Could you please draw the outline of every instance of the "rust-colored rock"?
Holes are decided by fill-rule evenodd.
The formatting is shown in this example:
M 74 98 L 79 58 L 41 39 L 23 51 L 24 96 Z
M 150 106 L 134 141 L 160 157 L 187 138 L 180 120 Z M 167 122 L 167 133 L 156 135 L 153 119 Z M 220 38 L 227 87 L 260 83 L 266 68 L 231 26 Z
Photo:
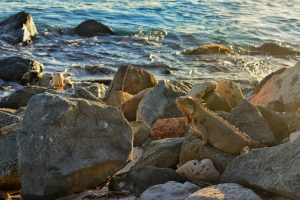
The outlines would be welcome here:
M 155 123 L 152 130 L 151 135 L 152 138 L 155 139 L 171 138 L 176 137 L 180 137 L 184 135 L 185 122 L 183 118 L 166 118 L 164 119 L 158 119 Z
M 224 54 L 226 55 L 235 54 L 233 50 L 227 47 L 221 45 L 215 44 L 205 44 L 193 49 L 189 49 L 184 51 L 183 54 L 188 55 L 194 55 L 217 54 Z

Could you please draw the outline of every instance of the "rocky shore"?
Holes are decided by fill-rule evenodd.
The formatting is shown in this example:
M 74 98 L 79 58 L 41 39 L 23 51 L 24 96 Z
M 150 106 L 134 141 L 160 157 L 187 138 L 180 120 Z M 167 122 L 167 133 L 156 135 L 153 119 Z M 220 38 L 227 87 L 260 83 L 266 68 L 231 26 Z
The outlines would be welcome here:
M 112 81 L 74 81 L 68 72 L 43 73 L 45 66 L 41 63 L 19 57 L 11 57 L 0 60 L 0 78 L 6 81 L 16 81 L 24 86 L 0 100 L 0 199 L 61 199 L 71 199 L 184 200 L 221 200 L 225 199 L 240 200 L 300 200 L 300 61 L 293 68 L 283 68 L 269 75 L 252 92 L 247 98 L 237 82 L 222 79 L 198 82 L 159 80 L 152 74 L 140 67 L 131 65 L 121 66 L 115 73 Z M 13 43 L 23 43 L 27 45 L 35 39 L 37 33 L 32 17 L 26 13 L 22 12 L 0 23 L 0 38 Z M 99 22 L 88 20 L 74 28 L 73 33 L 85 37 L 103 34 L 116 34 L 108 27 Z M 233 50 L 213 44 L 182 52 L 189 55 L 202 54 L 234 54 Z M 291 49 L 266 44 L 255 51 L 275 55 L 282 55 Z M 8 32 L 12 32 L 11 37 L 7 38 Z

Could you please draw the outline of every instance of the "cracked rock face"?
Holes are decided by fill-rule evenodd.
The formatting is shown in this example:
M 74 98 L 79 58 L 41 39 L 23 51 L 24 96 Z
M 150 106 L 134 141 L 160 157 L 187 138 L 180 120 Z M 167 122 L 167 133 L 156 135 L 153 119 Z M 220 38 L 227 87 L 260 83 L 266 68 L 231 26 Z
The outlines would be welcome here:
M 83 190 L 87 188 L 95 187 L 104 182 L 111 176 L 120 170 L 127 162 L 131 158 L 132 150 L 133 131 L 121 112 L 117 109 L 113 107 L 105 105 L 99 102 L 77 99 L 67 98 L 52 94 L 46 93 L 34 96 L 30 101 L 26 110 L 20 133 L 18 140 L 20 147 L 20 169 L 22 181 L 22 185 L 21 194 L 24 199 L 54 199 L 60 196 Z

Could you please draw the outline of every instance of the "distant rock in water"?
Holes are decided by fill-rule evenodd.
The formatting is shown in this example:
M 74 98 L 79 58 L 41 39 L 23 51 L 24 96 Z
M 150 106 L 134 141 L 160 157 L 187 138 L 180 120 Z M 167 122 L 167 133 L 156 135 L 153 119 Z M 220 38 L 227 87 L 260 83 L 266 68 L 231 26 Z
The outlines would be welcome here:
M 87 20 L 81 23 L 74 29 L 74 33 L 82 37 L 93 37 L 99 35 L 107 34 L 108 35 L 115 35 L 115 34 L 110 28 L 105 25 L 101 23 L 96 21 L 97 20 Z
M 44 66 L 41 63 L 31 60 L 20 57 L 10 57 L 0 61 L 0 78 L 6 81 L 14 81 L 21 82 L 24 84 L 29 83 L 40 76 L 43 71 Z
M 235 54 L 233 50 L 227 47 L 221 45 L 215 44 L 205 44 L 193 49 L 188 49 L 182 52 L 182 54 L 187 55 L 195 55 L 212 54 L 224 54 L 226 55 Z
M 36 37 L 38 33 L 32 17 L 30 14 L 23 11 L 11 16 L 0 23 L 0 39 L 2 39 L 12 44 L 23 43 L 27 44 L 32 42 L 33 38 L 35 38 Z
M 300 52 L 290 48 L 278 45 L 279 44 L 271 43 L 266 43 L 261 46 L 255 49 L 261 54 L 275 56 L 281 56 L 296 55 L 300 55 Z

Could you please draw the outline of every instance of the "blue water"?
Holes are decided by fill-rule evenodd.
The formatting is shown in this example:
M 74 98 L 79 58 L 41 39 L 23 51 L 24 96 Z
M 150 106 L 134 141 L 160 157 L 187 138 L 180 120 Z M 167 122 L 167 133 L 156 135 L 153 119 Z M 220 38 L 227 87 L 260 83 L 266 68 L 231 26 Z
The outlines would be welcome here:
M 13 46 L 2 42 L 0 48 L 0 57 L 18 55 L 36 60 L 44 63 L 47 72 L 51 72 L 68 69 L 75 79 L 111 78 L 114 74 L 90 74 L 83 70 L 74 69 L 74 66 L 99 65 L 116 70 L 118 66 L 126 63 L 141 64 L 162 63 L 174 69 L 172 75 L 162 75 L 158 69 L 147 68 L 159 78 L 170 79 L 190 80 L 195 81 L 214 78 L 227 78 L 243 82 L 248 82 L 260 80 L 267 74 L 284 66 L 293 66 L 300 57 L 279 58 L 267 56 L 255 56 L 247 54 L 244 50 L 268 42 L 276 42 L 293 48 L 300 49 L 300 0 L 283 1 L 275 0 L 271 1 L 263 0 L 205 0 L 201 1 L 191 0 L 180 0 L 176 1 L 158 0 L 154 1 L 148 0 L 131 1 L 125 0 L 104 0 L 100 1 L 92 0 L 21 0 L 17 1 L 0 0 L 0 20 L 4 19 L 10 15 L 23 10 L 31 13 L 40 35 L 31 46 Z M 113 36 L 102 36 L 90 38 L 81 38 L 75 35 L 61 34 L 59 30 L 65 30 L 69 27 L 74 27 L 86 19 L 95 19 L 111 27 L 119 35 Z M 196 47 L 205 43 L 218 43 L 232 48 L 239 54 L 234 56 L 211 55 L 203 56 L 185 56 L 179 53 L 185 49 Z

